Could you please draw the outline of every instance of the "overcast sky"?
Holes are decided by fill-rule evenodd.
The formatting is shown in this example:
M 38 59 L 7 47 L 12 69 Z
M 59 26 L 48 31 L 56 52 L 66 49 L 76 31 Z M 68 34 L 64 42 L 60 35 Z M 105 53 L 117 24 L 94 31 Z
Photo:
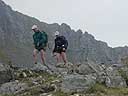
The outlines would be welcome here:
M 87 30 L 90 34 L 94 35 L 97 40 L 101 40 L 107 42 L 109 46 L 114 47 L 119 46 L 123 46 L 128 45 L 128 0 L 2 0 L 4 1 L 12 7 L 13 9 L 28 15 L 31 16 L 35 17 L 41 21 L 49 23 L 57 23 L 61 24 L 62 23 L 66 23 L 72 27 L 70 28 L 76 29 L 74 30 L 81 29 L 82 29 L 83 32 Z

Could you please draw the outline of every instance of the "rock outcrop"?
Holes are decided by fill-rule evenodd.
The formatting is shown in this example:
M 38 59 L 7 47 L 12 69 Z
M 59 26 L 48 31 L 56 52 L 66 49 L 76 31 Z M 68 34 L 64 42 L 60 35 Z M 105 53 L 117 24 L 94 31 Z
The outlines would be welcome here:
M 63 92 L 70 93 L 85 92 L 91 88 L 93 85 L 94 87 L 94 85 L 96 82 L 96 78 L 92 76 L 86 75 L 87 76 L 77 75 L 68 75 L 64 77 L 62 81 L 61 89 Z
M 13 79 L 13 72 L 9 67 L 5 66 L 3 65 L 5 64 L 0 63 L 0 84 L 8 82 Z
M 26 95 L 35 96 L 35 95 L 40 96 L 60 96 L 60 94 L 66 94 L 63 96 L 71 96 L 71 93 L 73 96 L 76 94 L 89 94 L 87 95 L 79 95 L 82 96 L 90 96 L 89 92 L 92 91 L 97 90 L 101 90 L 103 92 L 102 90 L 105 90 L 105 92 L 109 89 L 112 90 L 118 90 L 123 88 L 123 89 L 127 88 L 128 84 L 128 77 L 127 79 L 128 68 L 126 65 L 118 66 L 113 65 L 95 64 L 93 62 L 89 63 L 79 64 L 77 65 L 69 62 L 66 66 L 62 63 L 57 64 L 57 66 L 51 69 L 55 70 L 54 71 L 52 74 L 48 72 L 52 72 L 46 67 L 44 65 L 42 66 L 39 64 L 35 69 L 31 68 L 25 68 L 13 69 L 13 79 L 10 81 L 2 82 L 4 83 L 0 85 L 0 95 L 9 95 L 11 94 L 15 96 L 22 96 Z M 97 87 L 102 85 L 103 86 L 105 86 L 103 88 Z M 5 80 L 8 80 L 8 78 L 4 78 Z M 101 84 L 99 85 L 97 86 L 97 84 Z M 104 88 L 106 88 L 108 88 L 107 89 L 103 89 Z M 3 78 L 2 76 L 1 79 L 3 79 Z M 57 94 L 59 94 L 58 95 L 54 95 Z M 38 67 L 41 66 L 40 68 Z M 85 68 L 85 73 L 84 71 Z M 112 95 L 115 96 L 117 95 Z

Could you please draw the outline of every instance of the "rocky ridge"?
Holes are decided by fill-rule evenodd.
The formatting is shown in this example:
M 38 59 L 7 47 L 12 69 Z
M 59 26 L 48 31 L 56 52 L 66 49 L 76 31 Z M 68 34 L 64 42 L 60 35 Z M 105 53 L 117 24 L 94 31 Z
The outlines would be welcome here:
M 12 9 L 11 7 L 7 5 L 1 0 L 0 1 L 0 42 L 1 40 L 0 47 L 0 61 L 3 62 L 7 62 L 5 63 L 12 62 L 15 66 L 24 67 L 31 67 L 33 66 L 32 57 L 33 44 L 32 37 L 33 31 L 32 33 L 31 27 L 33 24 L 37 24 L 41 30 L 43 30 L 47 32 L 49 37 L 49 49 L 47 49 L 47 63 L 50 64 L 55 63 L 54 59 L 51 55 L 53 43 L 54 41 L 54 37 L 53 35 L 55 31 L 58 31 L 68 39 L 69 43 L 69 47 L 67 51 L 67 54 L 70 62 L 75 63 L 82 63 L 86 61 L 88 59 L 92 61 L 100 64 L 101 63 L 108 64 L 119 63 L 121 58 L 128 55 L 128 47 L 124 47 L 112 48 L 107 45 L 107 43 L 100 41 L 96 40 L 94 36 L 93 36 L 88 32 L 83 32 L 80 30 L 75 31 L 68 25 L 64 23 L 63 23 L 60 25 L 56 23 L 52 24 L 48 24 L 44 22 L 42 22 L 33 17 L 30 17 L 28 16 L 13 10 Z

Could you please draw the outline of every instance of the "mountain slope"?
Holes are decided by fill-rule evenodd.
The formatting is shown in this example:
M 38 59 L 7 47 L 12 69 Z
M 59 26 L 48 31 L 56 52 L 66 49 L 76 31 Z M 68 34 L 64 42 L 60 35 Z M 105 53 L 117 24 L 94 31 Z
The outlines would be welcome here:
M 118 48 L 112 48 L 107 45 L 107 43 L 101 41 L 97 41 L 92 35 L 87 32 L 83 33 L 80 29 L 76 32 L 70 28 L 71 27 L 66 24 L 64 24 L 64 23 L 60 25 L 56 23 L 52 24 L 48 24 L 40 21 L 34 18 L 12 10 L 10 6 L 6 5 L 2 0 L 0 0 L 0 47 L 0 52 L 2 55 L 0 54 L 0 61 L 3 62 L 11 62 L 17 66 L 28 66 L 28 67 L 32 66 L 32 61 L 33 63 L 32 57 L 33 45 L 32 36 L 33 32 L 31 31 L 31 27 L 33 24 L 37 24 L 40 28 L 40 29 L 45 31 L 48 33 L 49 39 L 50 48 L 52 48 L 54 40 L 54 38 L 53 33 L 58 30 L 59 31 L 60 31 L 62 35 L 66 36 L 69 42 L 69 47 L 67 51 L 68 55 L 69 61 L 74 62 L 84 62 L 88 57 L 88 59 L 98 63 L 117 63 L 122 56 L 124 56 L 128 55 L 128 47 Z M 52 63 L 54 60 L 53 56 L 52 58 L 51 55 L 51 49 L 48 49 L 47 52 L 47 61 L 48 63 Z

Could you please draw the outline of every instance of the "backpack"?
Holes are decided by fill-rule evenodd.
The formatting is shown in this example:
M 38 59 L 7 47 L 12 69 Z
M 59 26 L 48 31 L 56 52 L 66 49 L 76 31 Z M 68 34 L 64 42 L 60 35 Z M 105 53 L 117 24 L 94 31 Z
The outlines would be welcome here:
M 68 45 L 68 43 L 67 39 L 63 36 L 58 37 L 60 38 L 63 46 L 62 47 L 67 49 Z

